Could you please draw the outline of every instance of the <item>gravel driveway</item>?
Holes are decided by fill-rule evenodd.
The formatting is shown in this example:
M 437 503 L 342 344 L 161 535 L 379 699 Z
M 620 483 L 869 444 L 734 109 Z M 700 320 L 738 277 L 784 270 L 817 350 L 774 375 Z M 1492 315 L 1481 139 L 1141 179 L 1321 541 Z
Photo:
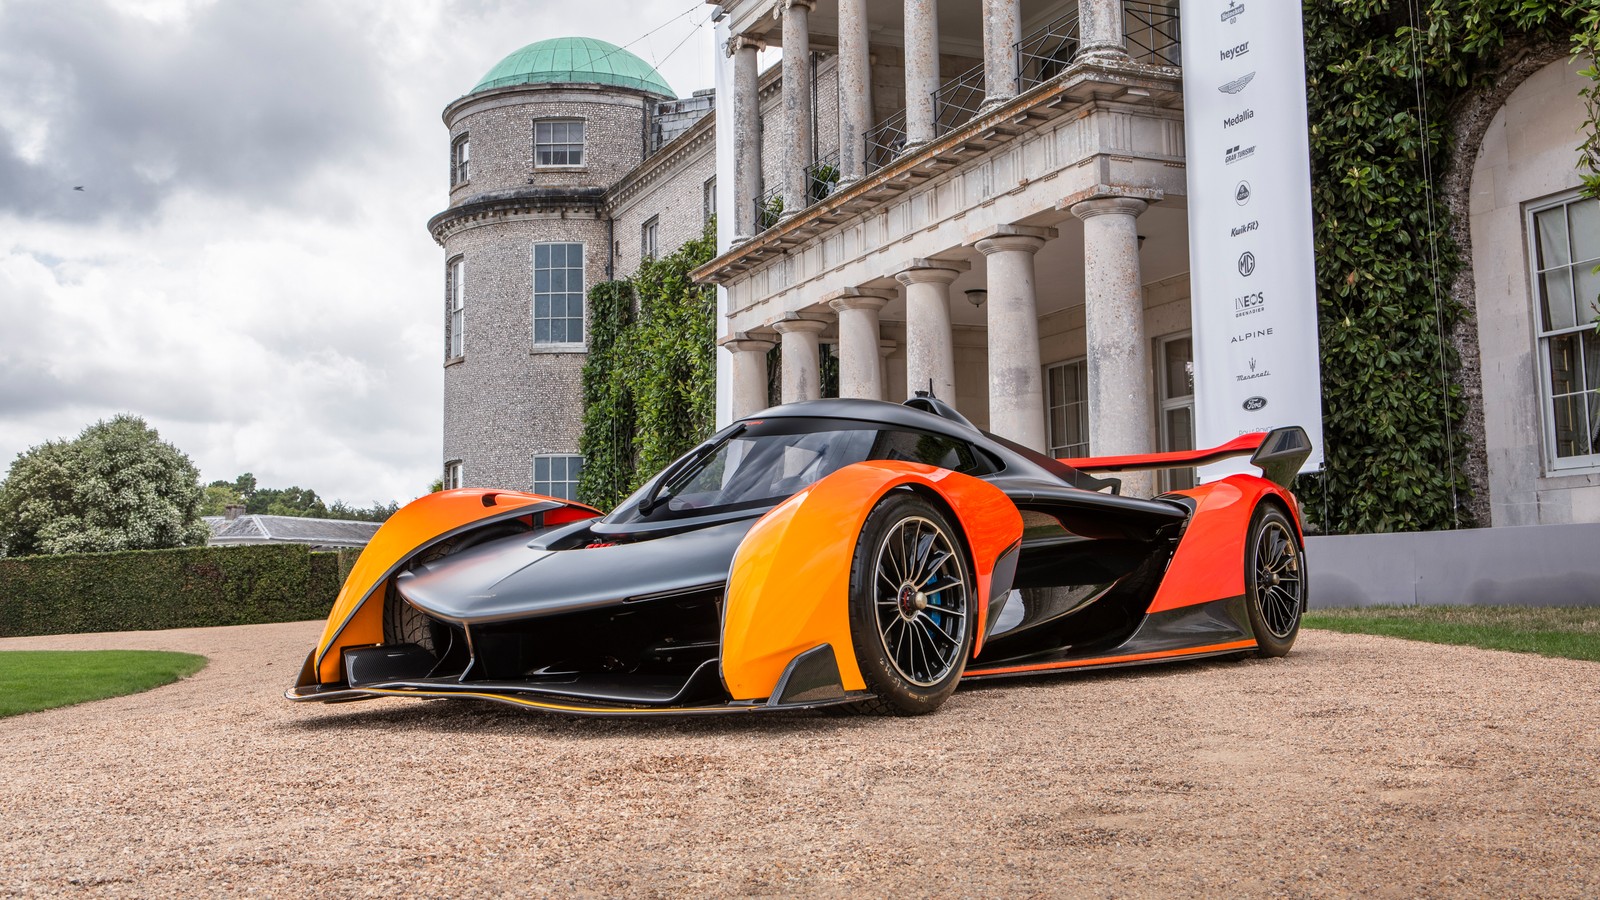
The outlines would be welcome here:
M 914 719 L 757 718 L 632 722 L 557 719 L 473 701 L 384 700 L 331 706 L 289 704 L 280 696 L 321 625 L 295 624 L 0 640 L 0 648 L 157 648 L 205 653 L 213 662 L 194 678 L 144 694 L 0 720 L 0 893 L 162 895 L 262 892 L 277 895 L 770 895 L 968 896 L 1373 895 L 1600 896 L 1600 664 L 1308 631 L 1287 660 L 1197 663 L 1006 683 L 961 691 L 936 715 Z

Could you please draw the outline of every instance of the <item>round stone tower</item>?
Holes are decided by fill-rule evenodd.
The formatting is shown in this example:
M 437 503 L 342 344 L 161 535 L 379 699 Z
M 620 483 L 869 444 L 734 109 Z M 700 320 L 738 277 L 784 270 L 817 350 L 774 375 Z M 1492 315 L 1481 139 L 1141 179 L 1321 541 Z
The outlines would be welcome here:
M 445 251 L 443 306 L 444 423 L 443 458 L 445 486 L 503 487 L 570 497 L 576 485 L 582 410 L 581 377 L 588 332 L 585 296 L 591 286 L 610 277 L 613 245 L 606 205 L 607 190 L 642 161 L 654 106 L 676 95 L 651 67 L 633 54 L 606 42 L 584 38 L 558 38 L 530 44 L 502 59 L 465 95 L 447 106 L 442 115 L 449 134 L 449 208 L 430 219 L 429 230 Z

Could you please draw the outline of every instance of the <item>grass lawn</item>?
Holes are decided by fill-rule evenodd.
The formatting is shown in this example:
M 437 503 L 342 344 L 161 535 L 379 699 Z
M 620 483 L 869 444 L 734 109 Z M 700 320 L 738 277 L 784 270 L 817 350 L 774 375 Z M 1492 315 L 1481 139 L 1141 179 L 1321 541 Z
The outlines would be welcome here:
M 204 656 L 174 652 L 116 650 L 108 651 L 0 651 L 0 717 L 47 709 L 140 692 L 173 682 L 198 672 L 208 661 Z
M 1306 627 L 1353 633 L 1382 635 L 1437 643 L 1464 645 L 1600 662 L 1600 607 L 1407 606 L 1311 610 L 1303 617 Z

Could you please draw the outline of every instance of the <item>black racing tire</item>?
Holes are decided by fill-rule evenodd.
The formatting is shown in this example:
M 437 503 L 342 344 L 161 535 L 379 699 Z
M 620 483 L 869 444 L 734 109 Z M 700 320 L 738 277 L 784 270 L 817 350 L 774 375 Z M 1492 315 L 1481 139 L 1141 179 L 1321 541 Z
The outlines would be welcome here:
M 1254 513 L 1246 540 L 1245 563 L 1246 601 L 1250 622 L 1257 644 L 1254 655 L 1261 658 L 1282 657 L 1289 652 L 1297 637 L 1306 596 L 1304 555 L 1293 523 L 1278 505 L 1264 502 Z
M 971 564 L 959 532 L 944 512 L 911 491 L 897 490 L 885 496 L 869 514 L 859 534 L 851 565 L 848 614 L 855 657 L 867 689 L 877 697 L 846 707 L 845 712 L 906 716 L 928 714 L 939 708 L 957 686 L 971 652 L 977 616 Z

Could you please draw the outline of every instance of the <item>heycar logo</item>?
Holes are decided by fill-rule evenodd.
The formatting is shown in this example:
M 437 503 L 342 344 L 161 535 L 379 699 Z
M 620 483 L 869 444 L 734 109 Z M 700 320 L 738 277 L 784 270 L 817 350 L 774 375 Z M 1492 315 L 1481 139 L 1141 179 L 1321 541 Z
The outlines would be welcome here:
M 1254 396 L 1245 400 L 1242 405 L 1243 409 L 1251 412 L 1258 411 L 1267 405 L 1267 401 L 1264 397 Z
M 1257 74 L 1253 71 L 1249 73 L 1219 86 L 1218 91 L 1232 95 L 1237 94 L 1245 88 Z
M 1230 234 L 1231 237 L 1238 237 L 1248 233 L 1255 232 L 1259 226 L 1259 220 L 1253 220 L 1245 224 L 1231 229 Z
M 1220 61 L 1229 61 L 1239 56 L 1246 55 L 1249 51 L 1249 42 L 1247 41 L 1227 50 L 1220 51 Z M 1249 77 L 1253 77 L 1254 73 L 1245 77 L 1247 82 Z
M 1230 128 L 1243 123 L 1254 118 L 1255 114 L 1252 108 L 1247 108 L 1240 113 L 1223 120 L 1224 128 Z
M 1235 298 L 1234 302 L 1236 318 L 1261 312 L 1264 308 L 1264 292 L 1256 292 Z

